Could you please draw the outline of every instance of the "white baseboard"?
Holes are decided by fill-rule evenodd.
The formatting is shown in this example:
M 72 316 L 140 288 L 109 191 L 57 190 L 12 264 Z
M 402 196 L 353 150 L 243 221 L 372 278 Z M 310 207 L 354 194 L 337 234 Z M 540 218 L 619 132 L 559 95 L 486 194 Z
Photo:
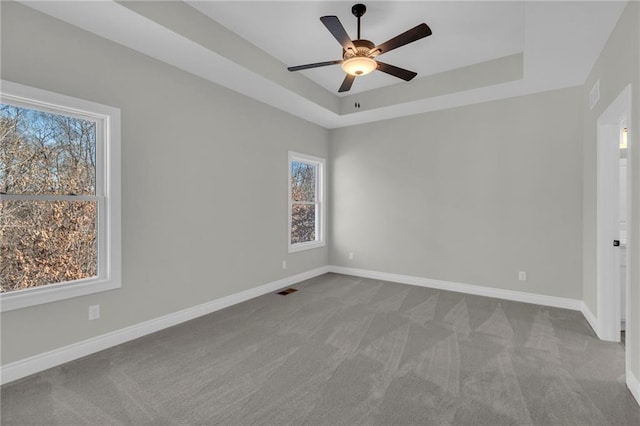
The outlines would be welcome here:
M 8 383 L 27 376 L 123 343 L 225 308 L 323 274 L 329 272 L 327 265 L 309 271 L 285 278 L 234 294 L 137 324 L 60 348 L 7 364 L 0 367 L 0 384 Z
M 380 280 L 431 288 L 502 299 L 580 311 L 599 338 L 599 331 L 597 318 L 582 300 L 550 296 L 479 286 L 432 279 L 353 268 L 331 265 L 329 268 L 329 272 Z M 637 402 L 640 404 L 640 382 L 627 367 L 626 378 L 626 383 Z
M 375 271 L 329 265 L 288 277 L 228 296 L 102 335 L 4 365 L 0 367 L 0 384 L 5 384 L 36 373 L 158 331 L 274 291 L 329 272 L 438 289 L 548 306 L 581 311 L 593 329 L 597 333 L 597 320 L 587 306 L 580 300 L 541 295 L 494 288 Z M 626 382 L 636 400 L 640 403 L 640 384 L 632 372 L 627 371 Z
M 598 324 L 598 321 L 596 317 L 584 302 L 582 302 L 581 305 L 581 309 L 580 309 L 584 316 L 596 335 L 600 338 L 600 332 Z
M 583 303 L 581 300 L 536 294 L 467 284 L 410 276 L 360 269 L 331 265 L 328 271 L 336 273 L 399 283 L 476 295 L 541 305 L 581 311 Z
M 628 368 L 627 370 L 626 379 L 626 383 L 632 394 L 640 406 L 640 382 L 635 376 Z

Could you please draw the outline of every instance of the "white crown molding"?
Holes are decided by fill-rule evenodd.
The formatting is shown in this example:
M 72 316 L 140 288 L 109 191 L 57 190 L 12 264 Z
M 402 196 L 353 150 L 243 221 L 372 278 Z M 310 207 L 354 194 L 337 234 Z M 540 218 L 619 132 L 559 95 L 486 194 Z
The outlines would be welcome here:
M 275 58 L 265 59 L 267 53 L 258 55 L 264 59 L 258 67 L 244 62 L 241 58 L 254 57 L 255 47 L 247 43 L 234 43 L 237 57 L 228 52 L 221 53 L 218 45 L 205 47 L 203 40 L 194 40 L 192 32 L 166 21 L 173 16 L 152 11 L 153 2 L 133 2 L 126 5 L 112 1 L 58 2 L 19 0 L 22 4 L 112 41 L 120 44 L 313 123 L 331 129 L 502 99 L 534 93 L 582 85 L 601 51 L 624 8 L 624 2 L 528 2 L 525 11 L 525 46 L 522 78 L 501 83 L 492 82 L 439 96 L 425 94 L 422 99 L 415 99 L 415 91 L 419 84 L 388 106 L 385 94 L 375 89 L 359 95 L 368 99 L 365 110 L 355 112 L 350 109 L 351 99 L 341 99 L 334 94 L 322 93 L 323 89 L 316 83 L 300 75 L 286 75 L 284 63 L 281 71 L 274 71 Z M 238 40 L 237 35 L 220 32 L 230 40 Z M 567 32 L 567 21 L 572 23 L 571 31 Z M 178 2 L 175 7 L 185 7 Z

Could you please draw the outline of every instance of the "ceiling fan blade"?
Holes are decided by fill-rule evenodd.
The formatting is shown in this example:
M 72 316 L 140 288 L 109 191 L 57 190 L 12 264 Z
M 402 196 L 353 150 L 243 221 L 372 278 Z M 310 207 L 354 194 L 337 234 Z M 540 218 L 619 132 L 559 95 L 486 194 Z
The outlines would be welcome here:
M 324 16 L 320 18 L 321 21 L 336 39 L 342 46 L 345 50 L 349 49 L 356 50 L 354 45 L 343 26 L 337 17 L 338 16 Z
M 407 81 L 412 80 L 417 74 L 417 73 L 401 68 L 391 65 L 377 61 L 378 66 L 377 67 L 378 70 Z
M 342 84 L 339 89 L 338 92 L 345 92 L 350 90 L 354 81 L 356 77 L 356 76 L 350 74 L 346 74 L 345 79 L 344 79 Z
M 288 67 L 289 72 L 290 71 L 296 71 L 314 68 L 332 65 L 339 64 L 340 64 L 344 61 L 342 60 L 333 60 L 335 61 L 330 61 L 315 63 L 303 65 Z
M 420 39 L 428 36 L 433 33 L 427 24 L 423 23 L 383 43 L 372 49 L 372 53 L 379 55 L 413 42 Z M 377 50 L 380 53 L 376 53 Z

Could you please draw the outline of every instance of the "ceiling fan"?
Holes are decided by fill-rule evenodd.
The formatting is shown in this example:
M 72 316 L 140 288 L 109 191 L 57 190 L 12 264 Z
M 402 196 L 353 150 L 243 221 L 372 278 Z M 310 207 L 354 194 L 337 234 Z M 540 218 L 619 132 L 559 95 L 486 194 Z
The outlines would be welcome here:
M 324 16 L 319 19 L 343 47 L 343 59 L 288 67 L 289 72 L 340 64 L 346 75 L 338 92 L 345 92 L 350 90 L 356 77 L 368 74 L 376 69 L 409 82 L 417 73 L 378 61 L 374 58 L 380 55 L 433 34 L 431 30 L 427 24 L 423 23 L 381 44 L 377 45 L 367 39 L 360 39 L 360 18 L 366 13 L 366 6 L 362 4 L 355 4 L 352 8 L 352 13 L 357 19 L 357 40 L 351 40 L 338 18 L 334 16 Z

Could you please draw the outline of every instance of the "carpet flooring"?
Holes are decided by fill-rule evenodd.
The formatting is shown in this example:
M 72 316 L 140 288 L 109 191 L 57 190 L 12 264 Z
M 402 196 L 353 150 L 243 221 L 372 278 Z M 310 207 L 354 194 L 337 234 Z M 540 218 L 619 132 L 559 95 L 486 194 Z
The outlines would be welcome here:
M 640 425 L 640 409 L 624 384 L 624 348 L 619 344 L 599 341 L 579 312 L 332 274 L 327 274 L 293 286 L 300 291 L 285 295 L 269 294 L 9 384 L 2 387 L 2 425 L 465 425 Z

